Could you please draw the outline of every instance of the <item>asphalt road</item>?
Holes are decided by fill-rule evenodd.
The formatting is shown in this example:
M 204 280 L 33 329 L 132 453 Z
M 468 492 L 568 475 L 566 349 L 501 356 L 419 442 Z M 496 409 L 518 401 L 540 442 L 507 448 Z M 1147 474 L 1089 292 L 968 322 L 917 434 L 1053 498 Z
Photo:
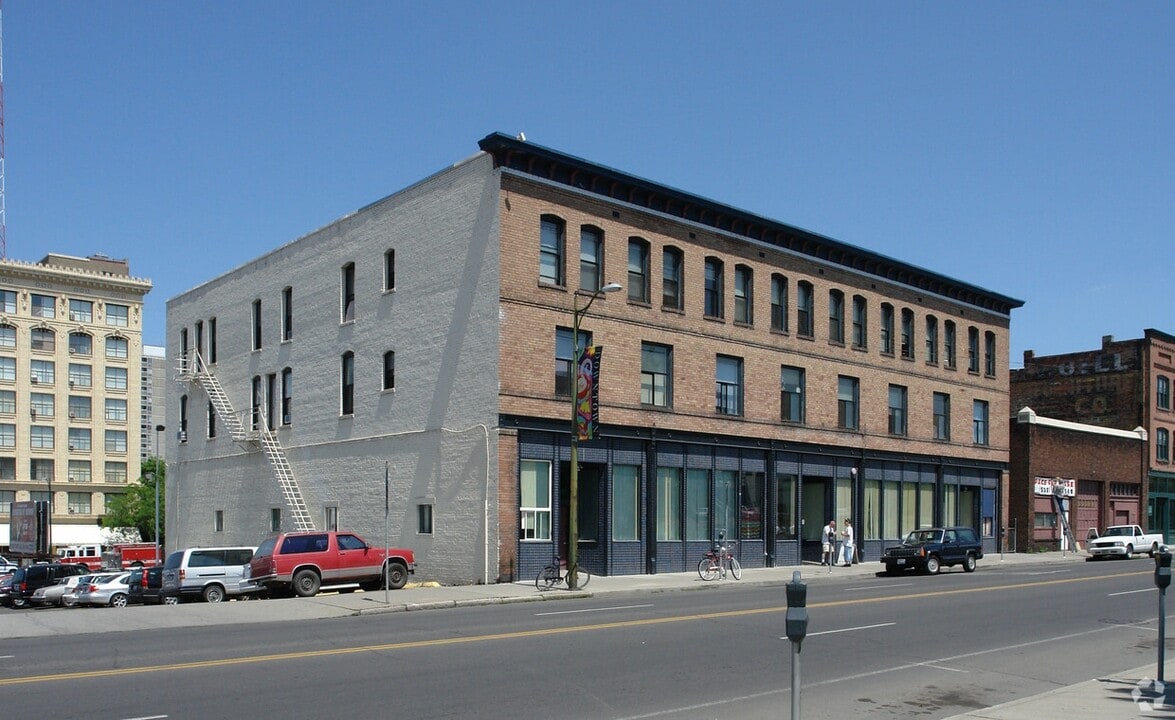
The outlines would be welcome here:
M 792 645 L 785 639 L 783 588 L 746 586 L 733 592 L 622 593 L 557 603 L 529 603 L 367 616 L 297 623 L 271 623 L 8 640 L 0 644 L 0 689 L 4 716 L 105 719 L 241 717 L 260 718 L 542 718 L 689 719 L 790 717 Z M 1021 566 L 936 576 L 860 577 L 811 587 L 811 633 L 800 652 L 802 718 L 943 718 L 1155 660 L 1157 599 L 1148 563 L 1080 563 L 1061 567 Z

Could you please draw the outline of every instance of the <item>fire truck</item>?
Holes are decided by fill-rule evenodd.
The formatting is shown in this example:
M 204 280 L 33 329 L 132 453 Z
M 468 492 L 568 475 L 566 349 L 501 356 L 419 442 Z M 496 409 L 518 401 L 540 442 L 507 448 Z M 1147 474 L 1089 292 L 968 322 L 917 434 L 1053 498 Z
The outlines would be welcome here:
M 151 567 L 157 565 L 156 554 L 156 546 L 152 543 L 126 543 L 124 544 L 115 544 L 102 554 L 102 566 L 107 569 L 116 570 L 125 570 L 135 566 Z
M 96 571 L 101 569 L 103 564 L 103 557 L 101 545 L 72 545 L 58 548 L 56 560 L 61 563 L 85 564 L 89 569 Z

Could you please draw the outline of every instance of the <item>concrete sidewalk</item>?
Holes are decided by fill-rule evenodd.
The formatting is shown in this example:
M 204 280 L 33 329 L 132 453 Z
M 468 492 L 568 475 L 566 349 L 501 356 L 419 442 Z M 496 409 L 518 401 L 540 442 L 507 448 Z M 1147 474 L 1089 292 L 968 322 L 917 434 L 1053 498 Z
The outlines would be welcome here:
M 778 585 L 782 599 L 783 587 L 798 569 L 809 586 L 874 576 L 883 569 L 877 561 L 830 569 L 813 564 L 775 568 L 744 569 L 741 582 L 730 579 L 705 582 L 695 572 L 592 578 L 585 589 L 537 591 L 533 581 L 467 586 L 441 586 L 435 583 L 416 582 L 399 591 L 324 593 L 317 597 L 136 607 L 121 609 L 21 610 L 0 609 L 0 639 L 10 638 L 279 621 L 293 621 L 519 602 L 551 602 L 621 592 L 733 591 L 748 584 Z M 949 720 L 1104 720 L 1108 718 L 1175 718 L 1175 681 L 1163 699 L 1153 682 L 1157 668 L 1152 664 L 1102 678 L 1091 678 L 1043 694 L 955 716 Z M 1058 565 L 1085 561 L 1083 553 L 988 554 L 980 563 L 979 573 L 986 567 L 1017 565 Z M 1131 560 L 1140 570 L 1153 568 L 1148 559 Z

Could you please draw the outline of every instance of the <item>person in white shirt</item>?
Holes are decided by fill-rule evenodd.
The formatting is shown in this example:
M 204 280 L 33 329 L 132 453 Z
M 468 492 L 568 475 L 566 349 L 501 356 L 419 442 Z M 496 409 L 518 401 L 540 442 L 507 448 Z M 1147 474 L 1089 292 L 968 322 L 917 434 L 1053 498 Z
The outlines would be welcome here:
M 844 522 L 844 529 L 842 532 L 842 549 L 844 564 L 845 567 L 851 567 L 854 555 L 854 534 L 850 519 L 846 518 Z
M 835 521 L 831 519 L 822 530 L 821 540 L 822 544 L 822 558 L 821 565 L 827 564 L 830 568 L 835 564 L 837 535 Z

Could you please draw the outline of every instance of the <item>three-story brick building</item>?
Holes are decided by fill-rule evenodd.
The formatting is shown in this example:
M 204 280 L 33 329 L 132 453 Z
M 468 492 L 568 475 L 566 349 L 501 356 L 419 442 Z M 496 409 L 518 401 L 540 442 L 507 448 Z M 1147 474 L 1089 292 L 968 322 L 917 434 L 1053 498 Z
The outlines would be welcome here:
M 567 547 L 574 311 L 581 345 L 603 347 L 598 386 L 598 434 L 579 444 L 578 557 L 595 574 L 623 574 L 690 570 L 720 531 L 735 539 L 745 567 L 790 564 L 816 552 L 820 526 L 852 517 L 866 558 L 916 526 L 943 523 L 973 525 L 994 550 L 1008 458 L 1008 328 L 1014 299 L 881 255 L 497 133 L 480 141 L 482 153 L 173 299 L 168 306 L 168 356 L 187 358 L 166 425 L 182 429 L 168 474 L 169 544 L 249 543 L 286 524 L 342 525 L 378 537 L 385 526 L 384 476 L 390 500 L 386 524 L 395 542 L 416 547 L 422 573 L 452 582 L 526 578 Z M 598 292 L 614 282 L 622 292 Z

